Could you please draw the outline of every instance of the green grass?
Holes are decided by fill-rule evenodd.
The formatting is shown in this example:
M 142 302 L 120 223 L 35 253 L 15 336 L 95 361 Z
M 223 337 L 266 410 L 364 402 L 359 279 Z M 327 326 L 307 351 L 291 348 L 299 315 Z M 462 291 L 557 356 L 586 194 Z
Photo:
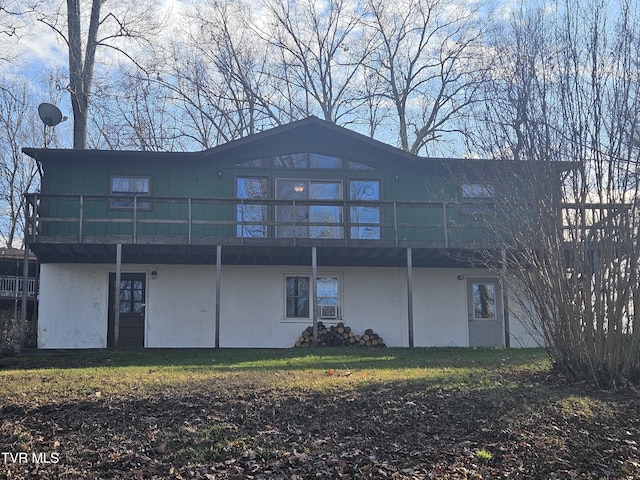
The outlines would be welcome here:
M 322 348 L 318 349 L 257 349 L 90 351 L 38 352 L 0 360 L 0 381 L 4 386 L 0 398 L 25 396 L 58 399 L 108 395 L 125 395 L 133 392 L 146 393 L 169 390 L 184 391 L 192 389 L 200 383 L 216 381 L 226 385 L 251 384 L 265 388 L 319 390 L 346 389 L 361 385 L 403 381 L 422 382 L 432 387 L 464 389 L 491 388 L 508 384 L 508 372 L 521 369 L 536 371 L 548 368 L 548 361 L 543 350 L 536 349 L 509 350 L 497 349 L 403 349 L 397 348 L 369 349 Z

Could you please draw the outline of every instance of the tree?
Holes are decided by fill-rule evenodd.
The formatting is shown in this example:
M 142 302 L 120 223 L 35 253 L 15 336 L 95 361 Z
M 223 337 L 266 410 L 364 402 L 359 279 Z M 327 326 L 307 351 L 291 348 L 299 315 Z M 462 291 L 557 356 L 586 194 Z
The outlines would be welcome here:
M 65 41 L 68 48 L 69 78 L 69 90 L 73 115 L 73 148 L 82 149 L 87 147 L 87 132 L 91 97 L 98 49 L 109 49 L 123 55 L 135 64 L 134 55 L 123 40 L 143 42 L 159 29 L 159 24 L 155 21 L 154 6 L 153 2 L 140 3 L 131 1 L 116 4 L 110 9 L 104 9 L 109 0 L 92 0 L 89 10 L 85 11 L 83 0 L 66 0 L 66 15 L 61 14 L 59 9 L 56 13 L 40 15 L 39 20 L 50 27 Z M 83 42 L 82 24 L 87 21 L 86 38 Z M 66 33 L 64 26 L 66 22 Z
M 188 15 L 189 22 L 184 30 L 186 34 L 174 42 L 171 56 L 163 69 L 157 71 L 156 81 L 168 90 L 169 94 L 179 102 L 181 111 L 176 113 L 182 120 L 182 134 L 198 143 L 203 149 L 254 133 L 266 125 L 276 125 L 281 123 L 277 106 L 282 96 L 281 90 L 275 87 L 268 73 L 270 68 L 268 48 L 250 29 L 254 15 L 248 3 L 223 1 L 198 4 Z
M 267 26 L 259 30 L 261 37 L 273 47 L 279 61 L 269 72 L 286 83 L 288 100 L 293 108 L 291 112 L 292 118 L 298 118 L 317 113 L 327 121 L 343 124 L 347 121 L 352 121 L 355 111 L 364 103 L 363 99 L 358 100 L 356 81 L 369 50 L 363 31 L 362 17 L 366 14 L 359 2 L 349 2 L 345 0 L 330 0 L 325 2 L 282 0 L 263 0 L 267 15 Z
M 508 219 L 499 235 L 510 240 L 501 245 L 508 251 L 509 269 L 521 295 L 516 306 L 531 313 L 530 328 L 542 337 L 555 364 L 572 378 L 589 379 L 601 386 L 620 386 L 640 378 L 638 350 L 640 339 L 640 221 L 638 181 L 640 160 L 639 135 L 640 89 L 637 53 L 640 43 L 640 21 L 635 0 L 619 2 L 618 14 L 612 22 L 609 2 L 601 0 L 586 5 L 576 0 L 564 0 L 557 10 L 522 8 L 501 31 L 510 33 L 494 46 L 499 61 L 491 84 L 486 85 L 496 96 L 486 105 L 484 151 L 495 157 L 529 161 L 530 169 L 519 165 L 521 182 L 497 182 L 498 175 L 483 179 L 504 192 L 499 206 L 502 218 Z M 560 168 L 559 160 L 574 162 L 563 173 Z M 506 201 L 510 198 L 520 198 L 519 202 Z
M 383 101 L 392 105 L 395 120 L 394 129 L 397 133 L 400 149 L 416 154 L 425 150 L 428 145 L 451 140 L 452 135 L 465 135 L 460 123 L 471 111 L 470 107 L 480 99 L 478 95 L 486 70 L 483 39 L 483 30 L 480 26 L 479 9 L 465 7 L 464 3 L 453 9 L 451 2 L 440 0 L 405 0 L 397 2 L 390 2 L 383 0 L 369 0 L 369 8 L 371 13 L 370 28 L 374 31 L 375 48 L 367 66 L 372 75 L 378 76 L 383 89 L 378 94 Z
M 37 166 L 32 159 L 22 154 L 21 149 L 24 145 L 31 143 L 36 137 L 37 129 L 34 110 L 30 118 L 28 113 L 31 109 L 31 100 L 28 96 L 26 84 L 4 79 L 0 83 L 0 145 L 4 145 L 0 152 L 0 236 L 3 246 L 10 248 L 18 248 L 23 240 L 23 223 L 24 193 L 35 188 L 39 185 L 39 178 Z

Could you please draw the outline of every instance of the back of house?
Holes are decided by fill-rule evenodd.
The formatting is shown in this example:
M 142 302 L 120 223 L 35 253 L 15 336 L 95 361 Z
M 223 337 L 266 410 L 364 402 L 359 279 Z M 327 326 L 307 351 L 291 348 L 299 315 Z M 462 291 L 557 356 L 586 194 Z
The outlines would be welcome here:
M 518 191 L 517 187 L 502 192 L 496 174 L 521 180 L 505 162 L 469 159 L 423 158 L 407 153 L 344 128 L 312 117 L 199 152 L 155 152 L 25 149 L 40 164 L 44 173 L 40 193 L 29 194 L 28 243 L 41 265 L 38 348 L 291 347 L 308 326 L 344 324 L 353 332 L 376 331 L 387 346 L 532 346 L 537 343 L 508 305 L 508 274 L 501 266 L 501 246 L 505 240 L 495 199 Z

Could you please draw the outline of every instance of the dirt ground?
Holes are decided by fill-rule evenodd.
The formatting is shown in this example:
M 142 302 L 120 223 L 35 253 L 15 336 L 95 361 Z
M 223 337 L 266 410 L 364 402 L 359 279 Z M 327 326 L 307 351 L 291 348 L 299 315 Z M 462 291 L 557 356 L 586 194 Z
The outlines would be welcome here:
M 640 399 L 632 394 L 592 391 L 585 386 L 539 388 L 541 383 L 550 381 L 524 372 L 521 378 L 510 378 L 511 388 L 443 390 L 411 382 L 370 385 L 322 393 L 301 389 L 276 389 L 259 385 L 202 384 L 188 393 L 178 391 L 108 398 L 97 393 L 74 403 L 44 403 L 36 399 L 24 399 L 0 407 L 0 477 L 11 479 L 145 479 L 149 478 L 200 479 L 361 479 L 366 478 L 433 479 L 627 479 L 640 478 Z

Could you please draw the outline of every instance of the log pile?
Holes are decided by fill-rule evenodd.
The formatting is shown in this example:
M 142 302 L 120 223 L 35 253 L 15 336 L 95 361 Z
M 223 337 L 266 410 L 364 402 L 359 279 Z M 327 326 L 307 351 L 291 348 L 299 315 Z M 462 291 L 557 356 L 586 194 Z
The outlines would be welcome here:
M 355 334 L 350 327 L 341 322 L 335 325 L 325 326 L 321 320 L 318 324 L 318 346 L 337 346 L 370 347 L 385 347 L 384 339 L 377 334 L 371 329 L 366 329 L 363 335 Z M 295 347 L 311 347 L 313 344 L 313 327 L 309 326 L 303 331 L 301 335 L 295 343 Z

